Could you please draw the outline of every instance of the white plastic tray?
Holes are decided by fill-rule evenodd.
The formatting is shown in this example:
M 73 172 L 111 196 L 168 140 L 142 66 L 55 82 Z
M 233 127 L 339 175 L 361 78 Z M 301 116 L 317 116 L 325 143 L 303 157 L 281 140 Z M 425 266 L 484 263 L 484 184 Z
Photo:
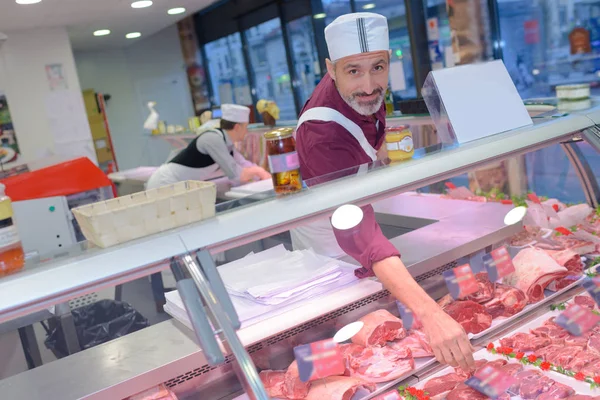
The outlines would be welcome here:
M 577 394 L 588 395 L 596 395 L 600 394 L 600 389 L 592 390 L 588 383 L 576 381 L 576 380 L 557 373 L 552 371 L 543 372 L 538 368 L 530 366 L 524 366 L 525 369 L 535 369 L 546 375 L 551 379 L 559 383 L 561 383 L 571 387 L 575 390 Z M 483 359 L 490 360 L 505 359 L 504 357 L 490 353 L 486 349 L 482 349 L 474 353 L 474 359 L 479 360 Z M 422 389 L 428 380 L 454 372 L 453 367 L 448 367 L 435 374 L 427 377 L 414 386 L 418 389 Z M 522 398 L 519 396 L 512 396 L 511 399 L 518 400 Z M 510 359 L 508 363 L 517 363 L 516 359 Z

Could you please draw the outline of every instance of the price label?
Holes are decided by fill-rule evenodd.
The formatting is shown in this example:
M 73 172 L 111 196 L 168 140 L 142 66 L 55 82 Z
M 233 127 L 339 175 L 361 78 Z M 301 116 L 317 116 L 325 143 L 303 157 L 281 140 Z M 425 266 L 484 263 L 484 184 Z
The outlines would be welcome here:
M 344 374 L 345 370 L 345 362 L 339 347 L 333 339 L 329 339 L 321 341 L 315 342 L 309 344 L 298 346 L 294 348 L 294 354 L 298 365 L 300 381 L 306 382 L 331 376 L 340 375 Z
M 454 299 L 462 298 L 478 291 L 479 287 L 472 270 L 468 264 L 463 265 L 446 271 L 443 274 L 449 292 Z
M 395 391 L 393 391 L 378 396 L 373 398 L 372 400 L 403 400 L 404 398 L 400 396 L 399 392 Z
M 465 381 L 465 384 L 492 399 L 496 399 L 501 395 L 507 391 L 509 387 L 516 383 L 516 379 L 512 376 L 505 373 L 489 365 L 487 365 L 477 370 L 473 376 Z
M 558 316 L 556 317 L 555 322 L 558 325 L 562 327 L 574 336 L 580 336 L 589 331 L 600 322 L 600 316 L 596 315 L 586 308 L 576 304 L 570 306 Z
M 415 321 L 415 317 L 411 310 L 398 301 L 396 301 L 400 317 L 403 323 L 403 325 L 406 330 L 410 330 L 412 327 Z
M 538 196 L 534 193 L 529 193 L 528 196 L 529 200 L 537 204 L 541 204 L 541 201 Z
M 515 272 L 515 268 L 513 264 L 512 259 L 505 246 L 494 250 L 490 253 L 483 256 L 483 261 L 485 269 L 488 274 L 490 281 L 494 282 L 503 277 Z
M 596 277 L 592 278 L 587 277 L 583 280 L 582 285 L 590 295 L 596 304 L 600 305 L 600 278 Z

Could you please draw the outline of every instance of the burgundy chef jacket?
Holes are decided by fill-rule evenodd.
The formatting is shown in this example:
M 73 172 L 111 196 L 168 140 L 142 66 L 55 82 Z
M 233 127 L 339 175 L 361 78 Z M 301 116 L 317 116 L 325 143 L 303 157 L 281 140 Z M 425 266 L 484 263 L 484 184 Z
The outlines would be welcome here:
M 325 175 L 334 172 L 372 162 L 371 158 L 365 152 L 354 137 L 343 127 L 335 122 L 307 121 L 300 126 L 296 134 L 296 147 L 298 152 L 302 177 L 305 180 Z M 357 245 L 356 234 L 344 235 L 335 230 L 336 238 L 341 248 L 349 255 L 359 261 L 362 267 L 354 272 L 361 278 L 374 275 L 372 268 L 373 263 L 392 256 L 400 256 L 399 252 L 384 236 L 376 220 L 372 205 L 362 207 L 364 215 L 360 228 L 361 245 Z M 384 104 L 375 116 L 379 122 L 378 129 L 373 117 L 361 115 L 352 109 L 341 97 L 332 78 L 327 74 L 318 85 L 300 113 L 315 107 L 328 107 L 336 110 L 360 126 L 370 144 L 377 150 L 383 145 L 385 138 L 385 109 Z

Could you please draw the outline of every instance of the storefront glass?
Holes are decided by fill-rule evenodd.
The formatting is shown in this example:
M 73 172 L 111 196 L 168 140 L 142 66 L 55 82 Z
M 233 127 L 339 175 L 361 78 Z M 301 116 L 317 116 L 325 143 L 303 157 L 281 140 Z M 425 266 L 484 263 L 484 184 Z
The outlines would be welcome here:
M 555 85 L 581 83 L 591 83 L 593 94 L 600 95 L 600 2 L 583 0 L 520 0 L 514 1 L 498 0 L 504 61 L 522 97 L 526 98 L 555 96 Z M 572 37 L 572 42 L 569 38 L 576 27 L 584 34 L 583 40 Z M 589 40 L 584 39 L 589 34 Z
M 396 0 L 356 0 L 356 12 L 373 12 L 381 14 L 388 18 L 390 42 L 390 47 L 392 51 L 392 57 L 390 69 L 390 83 L 394 96 L 395 101 L 410 98 L 415 98 L 417 95 L 413 67 L 413 63 L 404 2 Z
M 288 42 L 291 47 L 291 53 L 297 79 L 294 85 L 298 91 L 302 105 L 308 100 L 321 78 L 321 74 L 311 18 L 309 15 L 290 22 L 287 27 L 288 35 Z
M 280 109 L 280 120 L 291 120 L 297 118 L 297 111 L 295 107 L 290 76 L 281 26 L 280 19 L 276 18 L 244 31 L 245 38 L 248 44 L 248 53 L 251 65 L 250 72 L 253 74 L 257 99 L 275 100 Z
M 326 26 L 327 25 L 334 21 L 333 20 L 339 16 L 352 12 L 351 8 L 350 1 L 346 0 L 322 0 L 322 3 L 325 16 L 320 15 L 316 15 L 315 18 L 324 18 Z
M 205 48 L 213 93 L 212 104 L 217 105 L 231 103 L 245 105 L 251 105 L 252 101 L 249 84 L 243 57 L 241 37 L 239 32 L 226 37 L 206 44 Z

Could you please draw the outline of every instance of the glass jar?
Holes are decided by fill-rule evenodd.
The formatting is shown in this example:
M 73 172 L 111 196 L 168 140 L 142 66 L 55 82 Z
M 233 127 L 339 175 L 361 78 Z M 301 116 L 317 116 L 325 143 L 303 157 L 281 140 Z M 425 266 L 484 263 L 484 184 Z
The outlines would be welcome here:
M 10 274 L 23 268 L 25 261 L 24 253 L 19 235 L 16 227 L 13 223 L 13 211 L 10 197 L 5 195 L 5 186 L 0 183 L 0 276 Z
M 414 145 L 411 131 L 409 130 L 407 126 L 398 126 L 394 127 L 390 127 L 386 128 L 386 136 L 385 138 L 388 155 L 391 161 L 401 161 L 411 159 L 414 154 Z
M 294 128 L 280 128 L 264 134 L 266 141 L 266 149 L 268 157 L 269 168 L 272 176 L 275 192 L 279 194 L 285 194 L 297 192 L 302 189 L 302 180 L 300 172 L 299 160 L 295 145 L 295 141 L 293 136 Z

